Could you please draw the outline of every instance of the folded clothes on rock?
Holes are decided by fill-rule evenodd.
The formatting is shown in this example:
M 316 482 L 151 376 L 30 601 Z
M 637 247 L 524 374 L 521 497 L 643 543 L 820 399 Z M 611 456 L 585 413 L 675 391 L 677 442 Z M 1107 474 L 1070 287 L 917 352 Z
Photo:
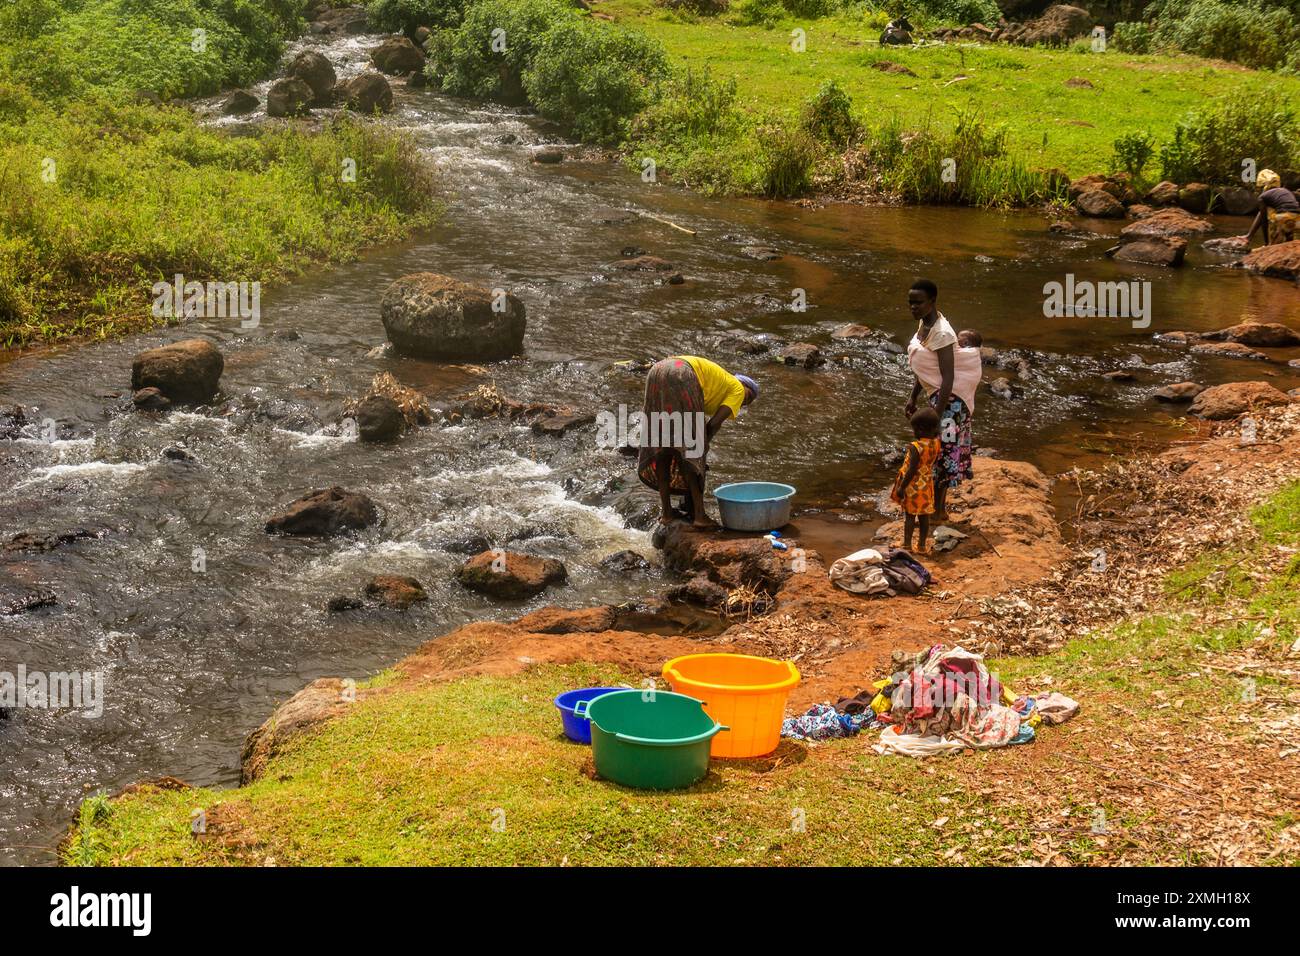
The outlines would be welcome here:
M 804 715 L 786 718 L 781 725 L 781 737 L 805 740 L 821 740 L 854 736 L 864 729 L 883 726 L 874 712 L 869 710 L 853 714 L 841 713 L 828 703 L 814 704 Z

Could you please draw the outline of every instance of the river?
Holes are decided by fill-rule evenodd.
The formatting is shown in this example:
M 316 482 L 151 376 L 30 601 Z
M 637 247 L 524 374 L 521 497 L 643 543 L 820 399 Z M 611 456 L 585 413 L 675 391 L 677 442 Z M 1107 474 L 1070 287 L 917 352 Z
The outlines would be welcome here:
M 428 394 L 433 405 L 489 380 L 511 397 L 611 410 L 639 407 L 641 379 L 613 363 L 680 353 L 706 354 L 762 382 L 762 398 L 720 435 L 710 480 L 770 479 L 797 485 L 796 512 L 812 543 L 827 549 L 863 545 L 890 472 L 880 459 L 908 438 L 901 409 L 910 383 L 900 355 L 866 343 L 832 343 L 829 332 L 848 322 L 864 323 L 904 345 L 912 330 L 905 293 L 915 275 L 938 282 L 941 307 L 956 327 L 979 329 L 987 345 L 1028 358 L 1027 378 L 1010 374 L 1021 393 L 1009 402 L 982 391 L 976 413 L 976 442 L 997 455 L 1030 460 L 1051 473 L 1176 434 L 1150 390 L 1186 378 L 1209 384 L 1264 375 L 1285 390 L 1300 378 L 1283 364 L 1205 359 L 1153 342 L 1154 331 L 1213 329 L 1247 319 L 1296 322 L 1300 306 L 1294 286 L 1232 271 L 1194 251 L 1180 271 L 1113 264 L 1101 254 L 1119 224 L 1095 224 L 1095 238 L 1051 235 L 1040 213 L 713 200 L 641 179 L 635 169 L 601 160 L 532 164 L 530 148 L 558 139 L 543 121 L 509 109 L 468 103 L 394 82 L 397 109 L 385 121 L 408 131 L 439 165 L 447 212 L 438 228 L 344 266 L 315 269 L 292 283 L 262 292 L 260 327 L 243 331 L 235 320 L 202 320 L 121 340 L 29 353 L 0 364 L 0 404 L 23 404 L 34 422 L 17 441 L 0 442 L 0 538 L 84 528 L 97 535 L 42 553 L 0 557 L 0 597 L 49 589 L 56 606 L 0 619 L 0 670 L 100 672 L 105 686 L 102 717 L 27 709 L 0 721 L 0 863 L 45 864 L 82 796 L 169 773 L 197 785 L 234 785 L 242 740 L 281 701 L 320 675 L 368 677 L 435 635 L 475 618 L 514 616 L 539 605 L 629 601 L 667 584 L 663 575 L 625 579 L 600 571 L 600 558 L 626 547 L 654 556 L 642 518 L 653 497 L 637 486 L 629 462 L 582 431 L 556 439 L 495 419 L 425 428 L 390 446 L 359 445 L 338 430 L 341 408 L 383 370 Z M 529 309 L 525 355 L 478 372 L 381 354 L 380 295 L 395 277 L 425 269 L 514 292 Z M 157 417 L 130 408 L 131 356 L 143 349 L 194 335 L 211 339 L 227 357 L 220 403 Z M 505 608 L 458 589 L 449 574 L 484 541 L 565 560 L 570 582 L 523 606 Z M 371 494 L 386 522 L 355 537 L 321 542 L 268 537 L 261 524 L 276 508 L 309 490 L 335 484 Z M 1125 319 L 1043 317 L 1043 284 L 1076 278 L 1151 282 L 1152 326 L 1137 330 Z M 419 577 L 431 599 L 407 612 L 326 613 L 325 603 L 382 571 Z M 735 350 L 734 333 L 821 344 L 831 361 L 813 372 Z M 608 271 L 629 245 L 674 262 L 686 281 L 672 286 Z M 358 71 L 377 36 L 307 44 L 328 54 L 343 77 Z M 747 243 L 777 247 L 783 258 L 761 263 L 741 254 Z M 249 120 L 216 119 L 214 99 L 196 107 L 235 131 Z M 1136 382 L 1110 383 L 1101 373 L 1124 367 Z M 626 222 L 601 223 L 609 207 L 636 214 Z M 170 446 L 182 446 L 194 461 L 165 458 Z M 807 311 L 785 308 L 802 288 Z

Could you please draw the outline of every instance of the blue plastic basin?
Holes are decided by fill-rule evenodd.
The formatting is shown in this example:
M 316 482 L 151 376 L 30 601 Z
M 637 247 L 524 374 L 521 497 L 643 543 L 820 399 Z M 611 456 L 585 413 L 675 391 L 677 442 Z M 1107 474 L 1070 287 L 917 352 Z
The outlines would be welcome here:
M 769 531 L 781 528 L 790 521 L 791 500 L 796 491 L 794 487 L 787 484 L 773 482 L 740 482 L 721 485 L 713 493 L 718 502 L 723 525 L 728 529 L 740 531 Z
M 554 700 L 555 705 L 561 714 L 564 734 L 571 740 L 585 744 L 591 744 L 591 731 L 589 718 L 575 715 L 574 709 L 578 702 L 583 701 L 589 702 L 604 694 L 627 689 L 623 687 L 594 687 L 572 690 L 559 694 Z

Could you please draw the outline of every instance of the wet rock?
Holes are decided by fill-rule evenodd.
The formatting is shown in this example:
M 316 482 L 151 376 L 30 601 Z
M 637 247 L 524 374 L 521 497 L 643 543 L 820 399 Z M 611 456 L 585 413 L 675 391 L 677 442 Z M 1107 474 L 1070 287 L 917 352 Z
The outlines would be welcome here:
M 638 218 L 636 213 L 630 210 L 609 206 L 598 206 L 592 213 L 590 218 L 593 223 L 604 225 L 626 223 Z M 642 253 L 636 252 L 630 254 L 635 255 Z
M 266 533 L 305 536 L 330 536 L 370 527 L 379 521 L 379 512 L 374 502 L 365 494 L 348 491 L 337 485 L 327 489 L 315 490 L 295 500 L 265 522 Z
M 370 53 L 370 60 L 380 72 L 391 75 L 403 75 L 424 70 L 425 57 L 422 51 L 409 39 L 404 36 L 388 37 Z
M 340 83 L 336 88 L 338 99 L 351 110 L 367 115 L 391 112 L 393 105 L 393 93 L 390 85 L 384 76 L 376 72 L 367 72 Z
M 1240 256 L 1246 254 L 1249 250 L 1249 241 L 1237 236 L 1233 236 L 1205 240 L 1201 245 L 1205 251 L 1217 254 L 1234 255 Z
M 1106 218 L 1115 219 L 1124 218 L 1125 212 L 1122 202 L 1108 192 L 1102 189 L 1092 189 L 1079 195 L 1075 202 L 1076 207 L 1081 214 L 1095 218 Z
M 471 558 L 456 571 L 455 577 L 462 586 L 498 599 L 519 600 L 534 596 L 554 584 L 562 583 L 567 580 L 567 570 L 561 561 L 499 550 L 487 550 Z
M 471 285 L 449 277 L 433 273 L 417 273 L 397 279 L 385 292 L 381 301 L 381 317 L 388 337 L 399 353 L 420 358 L 489 360 L 507 358 L 521 352 L 526 324 L 525 307 L 519 299 L 508 293 L 494 294 L 493 290 Z
M 1134 220 L 1143 219 L 1155 213 L 1156 209 L 1152 206 L 1141 204 L 1134 204 L 1129 206 L 1126 211 L 1127 217 Z
M 1126 370 L 1112 370 L 1102 374 L 1102 378 L 1114 382 L 1132 382 L 1136 380 L 1136 376 L 1133 372 Z
M 22 430 L 27 423 L 26 411 L 22 405 L 13 404 L 13 405 L 0 406 L 0 440 L 13 440 L 21 436 Z
M 818 347 L 809 343 L 796 343 L 781 349 L 776 356 L 785 364 L 791 366 L 798 366 L 812 370 L 826 363 Z
M 710 580 L 707 574 L 699 573 L 683 584 L 677 585 L 669 589 L 667 595 L 670 600 L 693 604 L 709 608 L 720 607 L 727 599 L 727 590 L 720 585 Z
M 345 595 L 341 595 L 330 599 L 327 604 L 327 611 L 332 614 L 337 613 L 342 613 L 354 610 L 358 610 L 365 607 L 365 602 L 357 597 Z
M 756 245 L 742 247 L 741 252 L 745 257 L 761 261 L 771 261 L 783 258 L 783 253 L 773 247 Z
M 1211 186 L 1202 183 L 1189 183 L 1180 189 L 1178 195 L 1178 205 L 1183 209 L 1191 213 L 1203 214 L 1209 211 L 1212 194 Z
M 1221 357 L 1263 361 L 1267 361 L 1267 356 L 1242 344 L 1234 342 L 1202 342 L 1191 347 L 1190 352 Z
M 1160 207 L 1175 205 L 1178 201 L 1179 189 L 1178 184 L 1168 181 L 1161 181 L 1151 188 L 1144 198 L 1150 205 Z
M 362 7 L 341 7 L 322 11 L 310 24 L 310 31 L 316 34 L 348 34 L 353 35 L 365 33 L 369 30 L 368 12 Z
M 292 117 L 306 115 L 315 99 L 315 93 L 309 84 L 300 79 L 287 77 L 275 81 L 267 92 L 266 111 L 270 117 Z
M 390 608 L 398 610 L 405 610 L 415 603 L 427 600 L 427 595 L 424 588 L 417 579 L 408 576 L 388 575 L 377 575 L 363 588 L 366 598 Z
M 1134 239 L 1146 237 L 1185 237 L 1212 232 L 1214 227 L 1209 221 L 1191 215 L 1182 209 L 1174 207 L 1159 210 L 1151 215 L 1128 225 L 1121 230 L 1121 237 Z
M 519 136 L 512 132 L 507 132 L 496 137 L 495 142 L 502 145 L 513 145 L 519 142 Z
M 1008 400 L 1013 399 L 1015 395 L 1014 389 L 1010 380 L 1005 377 L 998 377 L 989 382 L 989 390 L 992 394 L 1001 399 Z
M 531 158 L 532 162 L 540 164 L 556 164 L 561 163 L 564 159 L 564 150 L 558 147 L 543 147 L 533 151 Z
M 1106 254 L 1117 261 L 1138 263 L 1168 267 L 1177 267 L 1183 265 L 1187 247 L 1187 240 L 1177 236 L 1129 236 L 1119 244 L 1108 249 Z
M 131 398 L 136 408 L 146 411 L 164 411 L 170 408 L 172 403 L 159 389 L 152 387 L 136 390 Z
M 298 331 L 290 328 L 272 330 L 270 334 L 271 338 L 276 341 L 298 341 L 301 337 Z
M 1269 383 L 1258 381 L 1248 381 L 1225 384 L 1206 389 L 1197 395 L 1188 410 L 1190 414 L 1212 420 L 1231 419 L 1260 407 L 1283 405 L 1289 402 L 1288 396 Z
M 1201 340 L 1198 333 L 1182 331 L 1170 331 L 1172 332 L 1157 333 L 1153 336 L 1154 340 L 1159 343 L 1169 345 L 1189 345 Z
M 48 534 L 28 532 L 16 534 L 4 547 L 2 553 L 6 555 L 24 553 L 45 553 L 80 540 L 99 538 L 108 532 L 105 528 L 97 531 L 84 528 L 76 528 L 71 530 Z
M 132 369 L 132 390 L 154 388 L 172 402 L 184 404 L 197 404 L 209 401 L 216 393 L 224 366 L 224 360 L 220 351 L 208 341 L 201 339 L 189 339 L 141 352 L 134 357 Z
M 644 556 L 637 552 L 629 549 L 625 549 L 614 553 L 603 559 L 599 565 L 600 569 L 607 573 L 619 575 L 628 575 L 648 572 L 651 568 L 651 564 Z
M 621 247 L 620 254 L 623 258 L 634 258 L 646 255 L 646 250 L 634 245 Z
M 561 407 L 548 407 L 533 420 L 531 428 L 534 434 L 560 436 L 575 428 L 595 423 L 595 414 L 588 412 L 580 412 Z
M 1289 242 L 1258 247 L 1242 260 L 1241 266 L 1251 273 L 1300 281 L 1300 240 L 1293 240 Z
M 916 73 L 905 65 L 885 60 L 872 63 L 873 68 L 881 72 L 889 74 L 916 77 Z
M 1261 348 L 1286 348 L 1300 345 L 1300 333 L 1281 323 L 1244 322 L 1221 330 L 1201 334 L 1202 339 L 1213 341 L 1223 341 Z
M 161 453 L 161 457 L 167 460 L 190 464 L 197 463 L 196 457 L 183 447 L 173 445 L 163 449 Z
M 597 633 L 615 628 L 616 616 L 615 607 L 602 605 L 588 608 L 568 609 L 552 606 L 545 607 L 517 619 L 514 623 L 521 629 L 529 633 L 550 634 Z
M 860 324 L 848 324 L 838 328 L 833 332 L 831 337 L 836 340 L 850 340 L 874 338 L 875 334 L 872 329 L 867 326 Z
M 30 593 L 8 601 L 0 610 L 3 615 L 14 616 L 27 613 L 44 608 L 52 607 L 58 604 L 58 597 L 52 591 L 43 591 Z
M 304 82 L 312 89 L 311 106 L 328 107 L 333 103 L 333 91 L 337 78 L 330 60 L 322 54 L 313 50 L 307 50 L 298 54 L 291 62 L 287 71 L 287 76 Z
M 1220 191 L 1218 197 L 1219 201 L 1218 205 L 1219 211 L 1227 215 L 1242 216 L 1253 215 L 1259 208 L 1258 196 L 1254 190 L 1242 187 L 1229 187 Z
M 675 266 L 670 262 L 654 255 L 640 255 L 629 258 L 624 258 L 610 264 L 611 268 L 622 271 L 634 272 L 638 271 L 667 272 L 675 271 Z
M 406 420 L 398 403 L 388 396 L 373 394 L 369 394 L 358 403 L 352 416 L 357 423 L 360 440 L 364 442 L 385 442 L 399 437 L 405 430 Z
M 1050 223 L 1048 228 L 1050 233 L 1075 233 L 1079 231 L 1074 223 L 1064 220 L 1058 220 Z
M 658 529 L 665 567 L 672 571 L 693 575 L 703 573 L 711 580 L 729 589 L 745 585 L 775 594 L 791 573 L 779 555 L 784 553 L 774 551 L 766 540 L 758 536 L 697 531 L 684 521 L 675 521 Z
M 256 110 L 260 104 L 258 97 L 245 89 L 235 89 L 224 102 L 221 109 L 224 115 L 242 115 Z
M 350 706 L 351 701 L 362 697 L 365 692 L 337 678 L 322 678 L 314 681 L 277 708 L 267 720 L 247 737 L 241 756 L 241 785 L 247 785 L 258 779 L 271 759 L 282 750 L 287 742 L 341 714 Z
M 1161 402 L 1174 403 L 1189 402 L 1202 392 L 1206 390 L 1204 386 L 1197 383 L 1188 381 L 1163 386 L 1152 393 L 1152 398 Z

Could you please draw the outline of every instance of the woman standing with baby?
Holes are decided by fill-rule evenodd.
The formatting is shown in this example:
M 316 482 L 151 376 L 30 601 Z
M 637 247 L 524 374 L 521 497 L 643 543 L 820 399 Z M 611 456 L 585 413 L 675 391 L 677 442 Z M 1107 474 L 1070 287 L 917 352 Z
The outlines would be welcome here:
M 933 506 L 936 520 L 947 520 L 946 503 L 949 490 L 972 477 L 972 448 L 971 425 L 975 396 L 982 374 L 979 334 L 970 331 L 956 332 L 937 307 L 937 285 L 926 279 L 917 279 L 908 292 L 909 309 L 919 326 L 908 347 L 908 362 L 914 376 L 913 388 L 904 412 L 910 420 L 915 413 L 923 390 L 940 420 L 939 437 L 941 447 L 933 471 Z

